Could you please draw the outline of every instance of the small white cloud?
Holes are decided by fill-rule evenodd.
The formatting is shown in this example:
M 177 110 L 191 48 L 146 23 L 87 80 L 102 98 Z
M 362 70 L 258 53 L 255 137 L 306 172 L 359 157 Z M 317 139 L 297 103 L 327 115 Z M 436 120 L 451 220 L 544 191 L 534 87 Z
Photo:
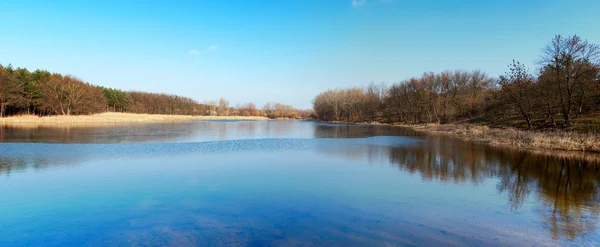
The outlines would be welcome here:
M 393 0 L 360 0 L 352 0 L 352 6 L 356 8 L 364 5 L 368 2 L 372 2 L 389 3 L 393 1 Z
M 214 45 L 211 45 L 211 46 L 207 48 L 207 50 L 212 51 L 218 51 L 218 47 Z
M 363 6 L 366 2 L 366 0 L 352 0 L 352 6 L 354 7 L 358 7 Z
M 193 55 L 198 55 L 201 53 L 197 50 L 193 49 L 189 51 L 188 50 L 188 54 Z

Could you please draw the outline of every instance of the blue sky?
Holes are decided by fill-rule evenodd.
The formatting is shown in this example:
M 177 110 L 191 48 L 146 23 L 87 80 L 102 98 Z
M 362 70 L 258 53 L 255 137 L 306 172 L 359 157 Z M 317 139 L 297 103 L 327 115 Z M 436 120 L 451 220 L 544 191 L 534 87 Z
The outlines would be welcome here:
M 304 0 L 252 1 L 248 0 L 190 1 L 59 1 L 1 0 L 0 5 L 0 63 L 75 75 L 90 83 L 129 90 L 172 93 L 191 97 L 199 101 L 212 100 L 224 97 L 235 103 L 254 102 L 261 106 L 269 100 L 310 109 L 313 96 L 328 88 L 360 86 L 373 82 L 390 84 L 429 71 L 437 72 L 449 69 L 481 69 L 493 76 L 501 75 L 513 58 L 521 61 L 534 70 L 542 48 L 556 34 L 577 34 L 594 43 L 600 43 L 600 0 L 531 0 L 527 1 L 465 0 Z

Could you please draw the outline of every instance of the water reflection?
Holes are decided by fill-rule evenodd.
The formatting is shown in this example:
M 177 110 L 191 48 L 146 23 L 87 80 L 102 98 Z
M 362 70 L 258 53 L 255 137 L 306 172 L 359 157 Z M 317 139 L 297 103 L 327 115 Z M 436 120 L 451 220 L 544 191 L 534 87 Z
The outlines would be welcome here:
M 134 123 L 126 124 L 104 124 L 100 126 L 87 127 L 83 125 L 65 125 L 55 126 L 33 125 L 0 125 L 0 142 L 58 143 L 111 143 L 188 142 L 245 139 L 278 138 L 362 138 L 372 136 L 383 136 L 416 135 L 404 129 L 382 126 L 335 124 L 316 123 L 308 121 L 224 121 L 213 120 L 209 121 L 192 121 L 182 122 L 138 124 Z
M 28 164 L 22 159 L 16 159 L 8 158 L 4 157 L 4 158 L 0 157 L 0 175 L 5 174 L 9 174 L 14 170 L 24 170 L 33 165 Z
M 461 141 L 449 137 L 424 135 L 406 129 L 383 126 L 320 124 L 309 122 L 260 121 L 252 122 L 201 122 L 146 125 L 142 128 L 129 126 L 94 129 L 64 129 L 60 130 L 38 129 L 25 133 L 8 128 L 1 128 L 4 141 L 47 142 L 81 142 L 90 143 L 186 141 L 227 140 L 220 141 L 177 143 L 121 144 L 114 145 L 94 144 L 85 145 L 41 144 L 0 144 L 0 176 L 31 169 L 38 170 L 61 165 L 76 165 L 86 160 L 101 159 L 108 157 L 138 157 L 181 156 L 190 154 L 222 152 L 226 154 L 245 152 L 309 151 L 325 156 L 332 156 L 374 165 L 381 164 L 395 166 L 401 173 L 416 175 L 428 183 L 440 183 L 481 186 L 491 181 L 496 185 L 494 194 L 503 197 L 506 202 L 506 209 L 516 212 L 530 206 L 542 226 L 554 240 L 573 240 L 587 236 L 597 236 L 600 213 L 600 157 L 593 155 L 582 156 L 578 155 L 523 151 L 498 148 Z
M 4 175 L 9 176 L 13 173 L 26 172 L 29 170 L 40 171 L 57 166 L 61 167 L 68 166 L 75 166 L 80 163 L 90 159 L 86 156 L 67 155 L 60 157 L 55 156 L 49 157 L 44 157 L 44 155 L 25 156 L 0 154 L 0 176 Z
M 0 142 L 22 142 L 45 143 L 123 143 L 150 142 L 174 140 L 182 136 L 188 136 L 193 135 L 197 129 L 193 127 L 191 122 L 181 122 L 178 123 L 138 124 L 104 124 L 100 126 L 90 127 L 79 125 L 68 124 L 57 126 L 33 125 L 8 125 L 0 126 Z
M 413 174 L 419 174 L 425 181 L 440 181 L 446 183 L 453 183 L 478 185 L 489 179 L 498 179 L 497 188 L 499 194 L 506 196 L 507 203 L 513 211 L 520 209 L 530 196 L 534 196 L 539 202 L 537 211 L 541 217 L 541 221 L 554 239 L 567 238 L 572 240 L 586 234 L 594 234 L 598 227 L 598 220 L 600 216 L 600 157 L 593 155 L 584 156 L 564 154 L 554 154 L 498 148 L 465 142 L 442 136 L 426 136 L 427 141 L 421 145 L 400 147 L 371 145 L 359 146 L 333 147 L 318 150 L 324 154 L 342 156 L 353 159 L 362 159 L 371 162 L 388 162 L 396 166 L 401 170 Z

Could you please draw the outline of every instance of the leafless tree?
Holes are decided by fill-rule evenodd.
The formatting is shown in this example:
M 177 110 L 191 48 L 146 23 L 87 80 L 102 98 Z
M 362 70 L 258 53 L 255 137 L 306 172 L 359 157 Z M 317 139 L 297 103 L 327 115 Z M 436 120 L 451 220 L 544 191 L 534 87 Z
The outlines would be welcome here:
M 229 101 L 223 98 L 220 98 L 219 103 L 218 101 L 217 114 L 220 116 L 225 116 L 229 115 Z
M 502 92 L 506 94 L 511 104 L 515 106 L 519 113 L 525 120 L 529 128 L 533 127 L 531 122 L 533 115 L 535 97 L 533 89 L 534 85 L 534 80 L 530 74 L 527 71 L 524 65 L 514 60 L 509 66 L 509 71 L 505 75 L 500 77 L 499 83 L 501 86 Z
M 566 127 L 570 125 L 572 111 L 577 107 L 576 98 L 585 99 L 586 85 L 590 84 L 594 79 L 594 75 L 600 59 L 600 49 L 598 45 L 592 44 L 576 35 L 567 37 L 558 35 L 544 48 L 541 62 L 545 70 L 549 71 L 553 78 L 548 78 L 547 83 L 551 83 L 557 91 L 556 93 L 560 102 L 560 107 Z

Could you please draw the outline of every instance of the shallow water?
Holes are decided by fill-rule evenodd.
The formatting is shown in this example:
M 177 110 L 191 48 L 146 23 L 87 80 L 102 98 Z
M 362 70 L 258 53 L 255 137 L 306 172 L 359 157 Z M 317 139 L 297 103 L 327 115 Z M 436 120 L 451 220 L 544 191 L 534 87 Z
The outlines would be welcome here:
M 0 126 L 0 246 L 353 246 L 597 246 L 600 241 L 600 166 L 596 160 L 495 148 L 444 137 L 418 134 L 407 129 L 381 126 L 326 124 L 302 121 L 195 121 L 169 124 L 125 125 L 90 128 L 38 128 L 18 129 Z

